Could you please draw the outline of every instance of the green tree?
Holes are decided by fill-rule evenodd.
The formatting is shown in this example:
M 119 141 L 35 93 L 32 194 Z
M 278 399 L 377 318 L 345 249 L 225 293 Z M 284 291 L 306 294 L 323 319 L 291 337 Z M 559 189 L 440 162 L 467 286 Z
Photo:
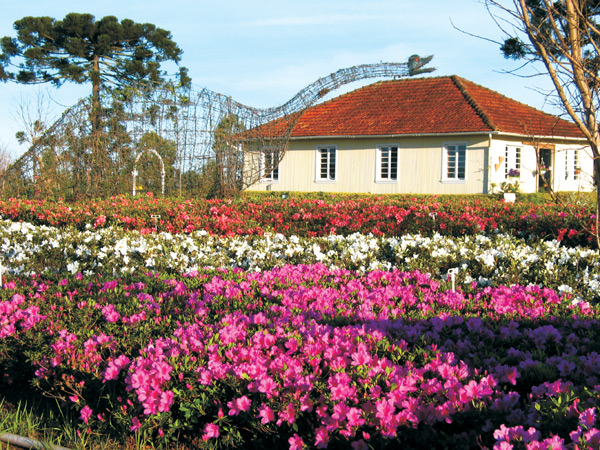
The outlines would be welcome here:
M 159 84 L 163 82 L 165 74 L 161 69 L 161 63 L 168 61 L 179 63 L 182 52 L 173 40 L 170 32 L 148 23 L 141 24 L 128 19 L 120 21 L 115 16 L 107 16 L 97 21 L 92 14 L 69 13 L 62 21 L 49 17 L 26 17 L 15 22 L 16 38 L 5 36 L 0 41 L 0 80 L 29 84 L 49 82 L 59 86 L 65 82 L 90 83 L 92 87 L 92 106 L 90 115 L 91 129 L 92 164 L 99 159 L 100 139 L 102 124 L 102 90 L 145 84 Z M 190 81 L 185 68 L 180 68 L 180 82 L 187 85 Z M 98 167 L 91 166 L 92 172 L 98 172 Z
M 513 0 L 511 4 L 494 0 L 486 0 L 486 5 L 495 17 L 498 24 L 510 23 L 510 27 L 501 26 L 506 35 L 501 46 L 501 50 L 505 57 L 530 63 L 541 63 L 552 82 L 555 93 L 564 109 L 586 138 L 590 146 L 594 162 L 594 180 L 596 187 L 596 226 L 594 231 L 597 242 L 600 247 L 599 223 L 600 207 L 600 136 L 597 114 L 600 107 L 600 80 L 599 76 L 600 62 L 600 0 Z
M 0 146 L 0 179 L 2 180 L 0 183 L 0 199 L 4 195 L 6 182 L 6 173 L 9 166 L 11 158 L 8 152 L 4 147 Z
M 238 134 L 243 132 L 246 128 L 242 120 L 236 114 L 231 114 L 222 118 L 215 130 L 214 136 L 213 149 L 215 157 L 215 164 L 213 168 L 216 172 L 215 180 L 216 180 L 215 192 L 210 194 L 219 197 L 227 197 L 235 195 L 241 191 L 243 187 L 243 154 L 238 144 L 234 138 Z

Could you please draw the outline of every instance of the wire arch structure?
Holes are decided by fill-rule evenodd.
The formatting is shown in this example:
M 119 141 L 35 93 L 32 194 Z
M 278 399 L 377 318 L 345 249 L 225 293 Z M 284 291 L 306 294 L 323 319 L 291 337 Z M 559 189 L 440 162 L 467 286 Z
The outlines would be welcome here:
M 405 62 L 363 64 L 342 69 L 316 80 L 283 104 L 272 108 L 254 108 L 235 101 L 230 97 L 207 89 L 175 88 L 171 86 L 145 91 L 131 91 L 117 98 L 113 97 L 112 107 L 115 112 L 110 118 L 119 116 L 118 123 L 107 135 L 107 160 L 122 172 L 127 168 L 118 166 L 136 164 L 145 147 L 142 143 L 145 136 L 152 134 L 173 146 L 176 151 L 172 163 L 176 175 L 169 175 L 170 190 L 178 184 L 181 194 L 182 178 L 186 173 L 200 173 L 210 164 L 217 165 L 227 183 L 237 183 L 240 190 L 258 181 L 263 173 L 277 166 L 285 154 L 291 133 L 301 114 L 331 92 L 349 83 L 372 78 L 393 78 L 410 77 L 431 72 L 436 68 L 425 67 L 434 56 L 413 55 Z M 89 114 L 91 106 L 89 98 L 84 98 L 63 113 L 61 117 L 45 131 L 42 137 L 13 166 L 19 167 L 20 173 L 29 174 L 31 178 L 44 177 L 43 166 L 38 160 L 41 151 L 50 152 L 62 171 L 85 170 L 90 158 L 84 144 L 90 133 Z M 272 156 L 269 160 L 273 167 L 265 167 L 264 163 L 246 164 L 244 153 L 253 153 L 260 159 L 261 148 L 271 149 Z M 119 160 L 121 149 L 130 148 L 131 158 Z M 160 157 L 160 149 L 154 146 L 154 153 Z M 82 147 L 77 157 L 74 146 Z M 162 192 L 164 193 L 165 178 L 162 174 Z
M 144 153 L 147 152 L 154 154 L 158 159 L 160 163 L 161 187 L 161 195 L 165 196 L 164 195 L 165 191 L 165 168 L 164 164 L 163 159 L 156 149 L 143 149 L 139 151 L 134 162 L 134 166 L 132 172 L 132 195 L 135 196 L 136 194 L 136 178 L 138 174 L 137 168 L 137 164 Z

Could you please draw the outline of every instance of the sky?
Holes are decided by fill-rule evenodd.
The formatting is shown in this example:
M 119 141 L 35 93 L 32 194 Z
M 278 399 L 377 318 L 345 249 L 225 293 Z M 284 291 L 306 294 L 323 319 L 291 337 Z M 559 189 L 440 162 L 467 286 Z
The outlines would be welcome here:
M 405 62 L 411 54 L 435 55 L 429 66 L 438 69 L 427 76 L 457 75 L 551 114 L 560 114 L 560 110 L 549 102 L 543 92 L 551 87 L 546 77 L 529 77 L 535 68 L 511 74 L 521 63 L 505 59 L 498 48 L 503 35 L 481 0 L 428 0 L 422 3 L 411 0 L 254 0 L 250 1 L 234 0 L 206 1 L 202 0 L 95 0 L 15 1 L 1 0 L 0 35 L 15 37 L 13 22 L 27 16 L 49 16 L 60 20 L 69 12 L 90 13 L 98 19 L 109 15 L 142 23 L 148 22 L 171 32 L 172 38 L 183 51 L 181 65 L 187 67 L 195 87 L 222 93 L 245 105 L 260 108 L 283 104 L 310 83 L 339 69 L 356 65 L 382 62 Z M 49 85 L 22 85 L 0 82 L 0 148 L 16 158 L 26 150 L 13 136 L 24 128 L 22 116 L 37 117 L 40 108 L 46 121 L 58 118 L 63 110 L 91 92 L 91 86 L 66 84 L 57 89 Z M 361 85 L 350 85 L 331 94 L 335 96 Z

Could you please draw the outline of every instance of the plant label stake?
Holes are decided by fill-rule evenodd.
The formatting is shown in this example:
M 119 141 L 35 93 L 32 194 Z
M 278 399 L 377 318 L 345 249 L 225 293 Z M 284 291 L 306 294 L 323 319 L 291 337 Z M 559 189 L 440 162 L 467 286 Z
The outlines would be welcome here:
M 159 220 L 161 216 L 159 215 L 153 215 L 155 214 L 151 215 L 151 218 L 154 219 L 155 227 L 155 232 L 159 231 L 158 230 L 158 218 Z
M 2 277 L 3 271 L 3 260 L 4 259 L 0 258 L 0 289 L 3 285 Z
M 450 268 L 447 273 L 451 279 L 452 291 L 453 292 L 455 292 L 455 277 L 458 272 L 458 268 Z
M 437 213 L 436 212 L 433 212 L 429 213 L 429 215 L 433 220 L 435 222 L 437 215 Z

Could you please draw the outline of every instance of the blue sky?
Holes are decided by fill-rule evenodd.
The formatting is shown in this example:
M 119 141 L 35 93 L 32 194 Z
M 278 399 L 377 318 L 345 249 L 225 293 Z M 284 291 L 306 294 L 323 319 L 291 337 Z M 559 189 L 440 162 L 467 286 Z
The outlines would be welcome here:
M 404 62 L 411 54 L 434 55 L 431 65 L 438 69 L 429 76 L 458 75 L 520 101 L 553 114 L 559 113 L 538 90 L 550 88 L 548 81 L 539 77 L 529 78 L 506 73 L 520 65 L 503 58 L 497 44 L 459 32 L 456 28 L 500 42 L 502 34 L 490 17 L 483 3 L 477 0 L 429 0 L 425 2 L 410 0 L 336 0 L 332 1 L 238 0 L 203 1 L 199 0 L 101 0 L 76 1 L 70 0 L 21 0 L 3 3 L 0 18 L 0 36 L 14 36 L 13 22 L 25 16 L 48 16 L 61 19 L 69 12 L 90 13 L 99 18 L 109 15 L 150 23 L 170 31 L 183 52 L 181 64 L 188 67 L 194 85 L 228 95 L 240 102 L 252 107 L 269 107 L 282 104 L 304 87 L 321 77 L 345 67 L 376 62 Z M 0 85 L 0 146 L 16 157 L 26 150 L 15 143 L 14 134 L 22 128 L 18 114 L 18 105 L 33 104 L 41 91 L 51 98 L 51 116 L 57 117 L 64 108 L 90 92 L 90 86 L 65 85 L 58 89 L 48 86 L 28 86 L 6 83 Z M 346 90 L 359 87 L 351 84 Z

